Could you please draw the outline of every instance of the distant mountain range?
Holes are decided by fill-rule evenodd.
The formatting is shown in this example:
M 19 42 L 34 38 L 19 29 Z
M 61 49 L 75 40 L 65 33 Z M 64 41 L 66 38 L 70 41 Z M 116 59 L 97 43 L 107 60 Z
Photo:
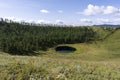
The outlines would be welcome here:
M 94 25 L 92 26 L 103 27 L 120 27 L 120 25 L 116 25 L 108 24 L 104 24 L 100 25 Z

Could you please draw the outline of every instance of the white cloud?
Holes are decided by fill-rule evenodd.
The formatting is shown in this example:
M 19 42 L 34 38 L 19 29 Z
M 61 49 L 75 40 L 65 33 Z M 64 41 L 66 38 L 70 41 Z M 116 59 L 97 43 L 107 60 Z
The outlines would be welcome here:
M 40 10 L 41 13 L 45 13 L 46 14 L 51 12 L 47 11 L 49 10 L 44 9 Z
M 24 22 L 32 23 L 36 23 L 36 21 L 34 20 L 27 20 Z
M 20 22 L 23 20 L 21 18 L 17 18 L 13 16 L 9 16 L 5 17 L 2 18 L 6 19 L 11 20 L 13 21 Z
M 64 23 L 64 21 L 60 20 L 56 20 L 56 24 L 63 25 Z
M 114 24 L 120 24 L 120 18 L 115 18 L 117 19 L 113 19 Z
M 109 19 L 102 18 L 100 19 L 96 19 L 95 22 L 101 24 L 105 24 L 114 23 L 114 21 Z
M 82 26 L 89 25 L 89 26 L 93 24 L 94 21 L 92 19 L 86 18 L 83 18 L 79 19 L 77 24 Z
M 58 10 L 58 13 L 63 13 L 63 11 L 62 10 Z
M 120 18 L 109 19 L 105 18 L 100 18 L 102 19 L 96 19 L 94 20 L 94 24 L 114 24 L 117 25 L 115 24 L 120 24 Z
M 38 20 L 37 23 L 45 23 L 45 20 Z
M 84 15 L 94 15 L 102 13 L 103 6 L 99 7 L 100 6 L 96 6 L 89 4 L 87 8 L 87 10 L 86 8 L 83 12 Z
M 10 16 L 6 17 L 3 17 L 3 19 L 7 19 L 18 22 L 27 22 L 32 23 L 45 24 L 52 24 L 65 25 L 90 25 L 88 26 L 92 25 L 103 24 L 112 24 L 117 25 L 115 24 L 120 24 L 120 18 L 119 17 L 117 18 L 91 18 L 93 19 L 89 18 L 82 18 L 78 20 L 75 22 L 69 22 L 65 21 L 64 23 L 64 21 L 59 19 L 54 21 L 55 20 L 43 20 L 45 19 L 36 20 L 32 19 L 34 20 L 28 19 L 22 19 L 18 17 Z
M 36 23 L 43 24 L 51 24 L 51 22 L 46 20 L 37 20 Z
M 120 24 L 120 18 L 118 18 L 114 19 L 115 22 L 119 22 Z
M 119 13 L 120 11 L 119 9 L 112 6 L 107 6 L 103 12 L 103 14 L 108 14 Z
M 85 15 L 89 15 L 87 16 L 92 15 L 105 14 L 103 15 L 108 14 L 115 14 L 120 13 L 120 9 L 113 6 L 98 6 L 90 4 L 86 7 L 88 8 L 86 9 L 82 12 L 81 13 Z
M 7 16 L 9 17 L 3 17 L 6 19 L 13 20 L 17 19 L 16 18 L 12 16 Z
M 82 18 L 84 19 L 80 19 L 78 23 L 80 24 L 78 25 L 93 25 L 106 24 L 112 24 L 117 25 L 115 24 L 120 24 L 120 18 L 108 19 L 110 18 L 104 18 L 92 19 Z
M 92 23 L 92 20 L 91 19 L 87 19 L 83 18 L 85 19 L 80 19 L 80 22 L 87 23 Z

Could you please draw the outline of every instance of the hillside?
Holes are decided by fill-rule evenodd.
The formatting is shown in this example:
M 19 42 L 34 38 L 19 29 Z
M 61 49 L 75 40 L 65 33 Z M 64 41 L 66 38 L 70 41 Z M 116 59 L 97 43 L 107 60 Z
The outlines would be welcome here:
M 111 53 L 111 57 L 112 56 L 116 58 L 120 59 L 120 30 L 117 30 L 114 34 L 110 35 L 107 39 L 104 40 L 103 44 L 106 49 L 108 49 L 109 53 Z
M 101 41 L 100 39 L 100 41 L 96 41 L 92 43 L 87 43 L 71 44 L 67 44 L 65 45 L 71 46 L 76 48 L 77 50 L 78 51 L 74 52 L 75 54 L 66 55 L 65 56 L 68 60 L 69 57 L 71 60 L 71 57 L 74 59 L 84 60 L 87 61 L 85 60 L 90 61 L 114 61 L 119 62 L 120 58 L 120 44 L 119 46 L 120 42 L 120 38 L 119 33 L 120 35 L 120 30 L 118 29 L 117 31 L 116 29 L 114 33 L 106 32 L 105 33 L 102 29 L 100 32 L 104 32 L 106 36 L 109 35 L 109 36 L 105 38 L 105 39 Z M 50 49 L 50 52 L 56 53 L 54 49 Z M 62 57 L 59 57 L 60 55 L 58 56 L 58 58 L 60 58 Z M 65 55 L 62 55 L 60 56 L 64 56 Z
M 79 27 L 73 26 L 75 27 L 70 26 L 66 26 L 50 25 L 31 25 L 30 23 L 26 23 L 22 24 L 22 23 L 11 22 L 9 23 L 5 21 L 0 21 L 0 47 L 1 51 L 2 51 L 13 54 L 26 55 L 32 55 L 28 53 L 34 53 L 36 51 L 43 50 L 47 50 L 47 49 L 56 45 L 63 44 L 81 43 L 87 42 L 94 41 L 97 35 L 97 34 L 92 28 L 86 27 Z
M 119 33 L 120 35 L 120 29 L 107 28 L 93 27 L 79 27 L 81 28 L 75 27 L 65 27 L 67 28 L 61 27 L 56 28 L 50 26 L 46 28 L 46 26 L 42 27 L 43 31 L 42 35 L 43 33 L 44 35 L 44 31 L 49 33 L 53 31 L 50 36 L 46 37 L 46 33 L 43 37 L 41 34 L 42 38 L 42 42 L 50 45 L 51 43 L 50 41 L 54 42 L 55 41 L 59 40 L 61 37 L 61 43 L 58 43 L 54 45 L 50 46 L 45 50 L 38 48 L 40 50 L 36 51 L 37 55 L 34 54 L 36 53 L 28 52 L 27 53 L 32 55 L 22 55 L 26 53 L 24 53 L 24 49 L 26 50 L 25 46 L 27 42 L 28 39 L 28 44 L 30 45 L 28 45 L 29 49 L 34 50 L 36 50 L 29 47 L 30 46 L 35 47 L 32 45 L 36 42 L 33 41 L 37 41 L 32 37 L 36 34 L 32 34 L 30 33 L 38 32 L 39 34 L 36 33 L 38 36 L 35 37 L 39 37 L 41 28 L 40 26 L 33 26 L 25 25 L 17 24 L 16 26 L 16 23 L 10 24 L 11 25 L 5 23 L 4 27 L 0 25 L 0 40 L 3 40 L 1 41 L 0 42 L 3 43 L 4 41 L 4 46 L 1 44 L 5 49 L 12 50 L 16 50 L 17 47 L 17 52 L 13 53 L 15 51 L 12 51 L 13 56 L 12 54 L 3 50 L 0 51 L 0 79 L 3 80 L 120 80 L 120 38 Z M 57 46 L 61 46 L 62 45 L 70 46 L 76 48 L 76 51 L 72 53 L 66 54 L 60 53 L 55 51 L 55 47 Z M 77 35 L 71 40 L 72 36 L 68 36 L 68 40 L 64 40 L 67 35 L 71 35 L 71 31 L 73 35 Z M 65 41 L 71 41 L 71 43 L 65 43 Z M 63 34 L 62 37 L 56 35 L 60 34 L 58 35 Z M 23 46 L 22 41 L 27 41 L 25 42 Z M 22 34 L 21 31 L 26 31 Z M 81 34 L 84 34 L 84 36 L 81 37 Z M 80 31 L 83 30 L 82 32 L 77 32 Z M 76 40 L 81 42 L 76 42 Z M 6 44 L 8 46 L 6 49 Z M 54 33 L 55 30 L 56 36 Z M 89 36 L 90 34 L 91 32 L 91 36 Z M 46 41 L 48 42 L 44 42 L 44 40 Z M 18 51 L 22 49 L 22 51 Z M 18 36 L 22 35 L 21 37 Z M 41 39 L 41 36 L 40 38 L 37 39 Z M 24 40 L 20 41 L 22 39 Z M 1 32 L 4 31 L 6 32 Z M 82 42 L 80 41 L 83 40 Z

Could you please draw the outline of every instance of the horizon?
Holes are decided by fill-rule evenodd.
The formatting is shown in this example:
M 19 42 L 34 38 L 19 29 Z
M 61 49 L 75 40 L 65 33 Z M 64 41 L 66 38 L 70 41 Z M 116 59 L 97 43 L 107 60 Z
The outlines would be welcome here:
M 29 0 L 23 0 L 19 1 L 15 0 L 0 0 L 0 17 L 6 19 L 4 18 L 11 20 L 19 22 L 23 21 L 31 23 L 47 24 L 51 24 L 68 25 L 86 26 L 106 24 L 116 25 L 120 25 L 120 4 L 119 6 L 120 1 L 108 0 L 104 1 L 106 0 L 71 0 L 72 1 L 64 0 L 33 0 L 35 1 Z
M 82 26 L 87 27 L 119 27 L 120 25 L 120 24 L 102 24 L 88 25 L 73 25 L 67 24 L 69 25 L 63 24 L 59 24 L 55 23 L 57 24 L 53 23 L 40 23 L 32 22 L 28 22 L 23 20 L 19 21 L 15 21 L 7 18 L 0 18 L 0 21 L 4 21 L 8 23 L 14 22 L 15 23 L 26 25 L 29 25 L 42 26 L 40 25 L 44 26 L 48 25 L 49 26 L 55 26 L 68 27 L 84 27 Z

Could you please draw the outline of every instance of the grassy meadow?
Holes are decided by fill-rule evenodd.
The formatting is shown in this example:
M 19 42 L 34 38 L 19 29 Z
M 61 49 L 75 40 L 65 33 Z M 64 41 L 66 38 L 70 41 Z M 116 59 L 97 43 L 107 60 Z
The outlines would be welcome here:
M 50 48 L 46 51 L 38 51 L 39 55 L 35 56 L 29 56 L 11 55 L 7 53 L 1 52 L 0 53 L 0 79 L 3 80 L 120 80 L 120 37 L 120 30 L 118 30 L 106 38 L 102 41 L 96 41 L 89 43 L 68 44 L 60 44 L 63 45 L 71 46 L 77 49 L 74 53 L 65 54 L 61 54 L 55 51 L 54 47 Z M 109 31 L 104 31 L 104 35 L 103 32 L 103 30 L 98 29 L 100 35 L 103 36 L 110 34 Z M 96 27 L 95 30 L 97 31 Z

